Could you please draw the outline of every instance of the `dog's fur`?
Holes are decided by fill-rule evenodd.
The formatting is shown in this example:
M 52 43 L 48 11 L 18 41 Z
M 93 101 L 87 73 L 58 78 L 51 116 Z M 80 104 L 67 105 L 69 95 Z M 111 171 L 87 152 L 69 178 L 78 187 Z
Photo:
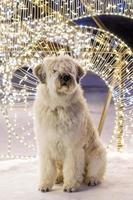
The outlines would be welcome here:
M 83 69 L 77 64 L 75 60 L 68 56 L 54 56 L 45 58 L 43 63 L 35 67 L 34 73 L 40 81 L 37 88 L 37 95 L 34 106 L 35 116 L 35 120 L 34 125 L 37 138 L 39 155 L 40 157 L 40 181 L 39 190 L 43 191 L 47 191 L 51 190 L 55 182 L 59 183 L 64 181 L 63 190 L 70 192 L 77 190 L 83 181 L 89 185 L 95 185 L 101 182 L 102 179 L 105 172 L 106 164 L 106 151 L 101 143 L 96 129 L 95 129 L 89 114 L 87 102 L 83 96 L 82 90 L 79 84 L 79 80 L 84 74 Z M 71 79 L 66 85 L 62 85 L 59 77 L 63 72 L 70 75 Z

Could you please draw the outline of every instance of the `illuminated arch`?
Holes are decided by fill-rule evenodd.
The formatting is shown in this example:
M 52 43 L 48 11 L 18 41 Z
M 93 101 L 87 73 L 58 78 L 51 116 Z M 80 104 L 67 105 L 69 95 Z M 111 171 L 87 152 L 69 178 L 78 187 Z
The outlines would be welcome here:
M 76 58 L 86 70 L 90 70 L 94 72 L 103 79 L 112 91 L 116 109 L 116 122 L 115 135 L 117 136 L 118 146 L 122 145 L 123 136 L 126 143 L 132 133 L 131 130 L 133 122 L 133 97 L 133 86 L 132 82 L 133 68 L 133 55 L 131 50 L 127 45 L 114 35 L 106 31 L 91 27 L 83 27 L 76 26 L 67 19 L 75 19 L 83 15 L 79 12 L 79 16 L 75 15 L 69 15 L 61 10 L 62 15 L 49 9 L 50 5 L 45 12 L 46 17 L 37 16 L 34 20 L 31 11 L 31 19 L 28 19 L 28 15 L 24 12 L 25 6 L 22 4 L 18 4 L 18 13 L 14 8 L 14 22 L 10 15 L 2 14 L 2 27 L 0 37 L 1 37 L 2 45 L 1 49 L 3 56 L 0 68 L 0 72 L 3 77 L 2 86 L 0 92 L 3 97 L 1 101 L 3 109 L 1 110 L 6 120 L 9 135 L 8 148 L 10 152 L 5 156 L 15 158 L 14 157 L 24 158 L 24 155 L 17 156 L 13 154 L 10 148 L 12 142 L 11 137 L 16 138 L 27 149 L 35 150 L 34 138 L 30 143 L 25 141 L 25 136 L 22 134 L 18 135 L 15 129 L 16 128 L 15 123 L 17 123 L 17 119 L 11 117 L 10 107 L 13 111 L 11 112 L 15 114 L 14 104 L 16 104 L 21 107 L 26 107 L 28 103 L 33 101 L 35 95 L 37 80 L 30 72 L 35 64 L 36 64 L 42 60 L 44 56 L 54 54 L 67 53 Z M 10 9 L 10 1 L 6 0 L 2 5 Z M 14 76 L 18 81 L 17 83 L 13 78 Z M 36 11 L 41 7 L 36 6 Z M 14 6 L 16 9 L 16 3 L 14 0 Z M 82 13 L 86 17 L 86 12 Z M 122 133 L 120 129 L 122 123 Z M 114 142 L 116 139 L 113 134 Z M 53 1 L 44 1 L 48 3 Z M 22 68 L 26 66 L 29 69 Z M 23 130 L 24 127 L 18 127 Z M 0 158 L 5 157 L 2 154 Z M 23 18 L 21 15 L 23 12 Z M 26 127 L 28 125 L 26 121 Z M 16 72 L 17 69 L 18 75 Z
M 131 67 L 133 63 L 132 57 L 132 53 L 130 49 L 127 45 L 118 38 L 108 32 L 98 29 L 91 27 L 71 27 L 63 22 L 60 21 L 58 25 L 53 22 L 52 27 L 45 23 L 45 27 L 38 37 L 38 41 L 35 41 L 33 45 L 28 47 L 27 52 L 16 58 L 16 65 L 13 64 L 11 75 L 15 76 L 18 80 L 17 84 L 13 79 L 10 86 L 11 99 L 8 94 L 4 99 L 8 100 L 10 104 L 12 101 L 16 102 L 13 96 L 15 94 L 19 96 L 20 100 L 19 105 L 21 101 L 22 102 L 27 103 L 30 95 L 32 94 L 33 100 L 35 93 L 35 87 L 37 83 L 35 78 L 29 71 L 38 61 L 38 57 L 41 62 L 41 55 L 48 55 L 55 54 L 57 55 L 63 52 L 69 54 L 79 60 L 82 66 L 84 66 L 85 70 L 90 70 L 94 72 L 104 80 L 113 93 L 113 96 L 116 108 L 116 123 L 116 130 L 115 134 L 118 134 L 119 122 L 120 118 L 119 113 L 120 109 L 119 108 L 120 104 L 124 105 L 124 109 L 121 110 L 121 114 L 124 115 L 124 135 L 119 135 L 121 141 L 124 137 L 125 142 L 128 139 L 127 134 L 131 131 L 130 128 L 129 116 L 133 113 L 132 104 L 132 78 L 133 68 Z M 34 147 L 33 143 L 27 145 L 22 136 L 17 135 L 15 131 L 13 130 L 12 134 L 26 147 L 30 148 Z M 21 67 L 26 65 L 28 67 L 28 71 Z M 16 73 L 13 75 L 13 72 L 17 69 L 18 74 Z M 22 68 L 18 68 L 18 62 L 20 67 Z M 54 33 L 56 29 L 58 32 Z M 51 45 L 52 49 L 49 49 Z M 13 110 L 13 105 L 11 105 L 11 106 Z M 6 94 L 3 92 L 4 96 Z M 20 90 L 16 89 L 20 88 Z

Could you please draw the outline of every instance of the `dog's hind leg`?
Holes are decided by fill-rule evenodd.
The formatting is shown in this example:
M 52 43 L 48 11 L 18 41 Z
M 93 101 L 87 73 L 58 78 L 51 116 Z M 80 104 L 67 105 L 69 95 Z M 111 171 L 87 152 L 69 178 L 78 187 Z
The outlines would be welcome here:
M 56 184 L 59 184 L 63 182 L 63 167 L 61 161 L 56 161 L 57 177 L 56 178 Z
M 105 149 L 101 146 L 95 148 L 90 152 L 86 150 L 88 149 L 84 150 L 86 151 L 85 154 L 86 154 L 85 159 L 86 164 L 85 169 L 85 180 L 84 178 L 85 183 L 89 186 L 90 185 L 96 185 L 100 183 L 101 183 L 102 180 L 105 172 L 106 166 L 106 153 Z

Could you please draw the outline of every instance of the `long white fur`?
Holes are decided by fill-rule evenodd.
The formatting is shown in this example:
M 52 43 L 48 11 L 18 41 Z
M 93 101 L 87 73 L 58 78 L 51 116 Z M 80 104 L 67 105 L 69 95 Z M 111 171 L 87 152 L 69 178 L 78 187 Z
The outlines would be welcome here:
M 69 56 L 61 56 L 57 57 L 55 56 L 44 59 L 44 63 L 40 67 L 38 71 L 35 67 L 35 73 L 38 77 L 38 73 L 43 75 L 46 74 L 46 83 L 39 83 L 37 89 L 37 94 L 34 106 L 35 118 L 34 127 L 37 138 L 38 150 L 40 161 L 40 181 L 39 190 L 43 191 L 47 191 L 51 190 L 56 181 L 60 182 L 64 181 L 63 190 L 70 192 L 77 190 L 83 181 L 88 184 L 93 185 L 97 184 L 102 181 L 105 172 L 106 164 L 106 152 L 99 138 L 98 134 L 90 117 L 88 106 L 80 86 L 76 81 L 78 68 L 81 70 L 75 61 Z M 61 91 L 61 93 L 58 93 L 58 75 L 64 71 L 69 73 L 73 76 L 73 81 L 68 90 L 64 87 Z

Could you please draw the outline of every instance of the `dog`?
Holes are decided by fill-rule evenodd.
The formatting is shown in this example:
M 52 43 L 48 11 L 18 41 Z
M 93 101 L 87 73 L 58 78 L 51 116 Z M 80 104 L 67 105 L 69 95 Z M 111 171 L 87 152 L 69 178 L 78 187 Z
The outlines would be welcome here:
M 82 182 L 84 182 L 88 185 L 96 185 L 100 183 L 104 177 L 106 166 L 106 151 L 100 140 L 98 133 L 91 119 L 88 108 L 87 102 L 83 95 L 83 92 L 80 85 L 80 80 L 84 75 L 84 70 L 75 60 L 68 55 L 61 55 L 44 58 L 43 63 L 38 65 L 34 69 L 34 75 L 38 78 L 39 82 L 37 89 L 36 99 L 34 105 L 34 113 L 35 115 L 34 128 L 37 139 L 37 143 L 40 163 L 40 181 L 39 190 L 43 192 L 47 192 L 51 190 L 55 183 L 59 183 L 63 182 L 63 190 L 66 192 L 72 192 L 78 190 Z

